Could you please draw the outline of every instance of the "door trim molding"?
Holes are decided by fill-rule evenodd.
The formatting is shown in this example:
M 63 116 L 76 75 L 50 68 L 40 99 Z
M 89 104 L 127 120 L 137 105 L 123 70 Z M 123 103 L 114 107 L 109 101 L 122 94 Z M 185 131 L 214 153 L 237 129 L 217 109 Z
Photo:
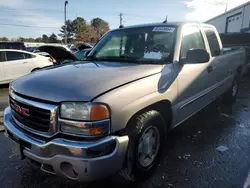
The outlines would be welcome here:
M 201 94 L 191 99 L 184 104 L 180 106 L 180 109 L 182 109 L 188 105 L 194 102 L 204 96 L 211 92 L 222 85 L 223 84 L 230 78 L 228 77 L 224 79 L 216 84 L 209 88 L 208 88 L 202 92 L 201 93 Z

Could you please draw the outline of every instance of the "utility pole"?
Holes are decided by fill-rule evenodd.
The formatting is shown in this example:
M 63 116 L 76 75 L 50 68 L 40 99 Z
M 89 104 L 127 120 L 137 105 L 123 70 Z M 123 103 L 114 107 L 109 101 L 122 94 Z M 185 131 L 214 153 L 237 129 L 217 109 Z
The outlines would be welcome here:
M 65 44 L 67 44 L 67 27 L 66 14 L 66 7 L 68 3 L 68 2 L 69 1 L 65 0 L 64 7 L 64 13 L 65 27 Z
M 227 12 L 228 7 L 228 3 L 224 3 L 226 4 L 225 12 Z
M 122 26 L 123 20 L 122 16 L 124 15 L 121 13 L 119 14 L 120 20 L 120 26 Z

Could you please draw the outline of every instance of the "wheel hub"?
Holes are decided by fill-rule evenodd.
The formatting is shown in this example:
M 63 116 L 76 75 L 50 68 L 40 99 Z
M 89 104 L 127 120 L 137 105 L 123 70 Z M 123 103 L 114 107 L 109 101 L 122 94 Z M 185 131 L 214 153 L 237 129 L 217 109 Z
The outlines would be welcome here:
M 138 151 L 138 160 L 140 164 L 144 167 L 146 167 L 152 164 L 152 163 L 155 159 L 155 158 L 158 153 L 160 145 L 160 135 L 158 130 L 156 127 L 150 126 L 143 132 L 139 140 Z
M 236 96 L 238 88 L 238 85 L 236 81 L 234 81 L 232 91 L 232 95 L 235 96 Z

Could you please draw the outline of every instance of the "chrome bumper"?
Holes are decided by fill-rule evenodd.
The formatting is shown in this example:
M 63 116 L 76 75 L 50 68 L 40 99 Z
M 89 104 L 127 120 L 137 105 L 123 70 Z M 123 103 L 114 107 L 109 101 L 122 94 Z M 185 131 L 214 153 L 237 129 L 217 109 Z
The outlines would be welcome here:
M 40 163 L 42 171 L 66 177 L 74 180 L 85 181 L 85 182 L 100 179 L 112 175 L 120 171 L 122 168 L 128 144 L 128 136 L 124 136 L 120 137 L 116 136 L 109 136 L 96 141 L 74 141 L 61 138 L 56 138 L 47 142 L 44 140 L 28 133 L 16 126 L 12 119 L 10 108 L 6 108 L 4 114 L 4 125 L 6 129 L 5 135 L 13 140 L 18 140 L 22 148 L 22 152 L 24 156 Z M 108 153 L 97 153 L 100 151 L 105 151 L 106 147 L 108 147 L 113 144 L 112 150 Z

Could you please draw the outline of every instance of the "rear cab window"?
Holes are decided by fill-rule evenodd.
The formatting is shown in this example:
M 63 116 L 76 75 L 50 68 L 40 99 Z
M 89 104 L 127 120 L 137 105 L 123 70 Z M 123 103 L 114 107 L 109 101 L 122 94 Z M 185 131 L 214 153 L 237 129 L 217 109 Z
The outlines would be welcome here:
M 211 53 L 212 57 L 214 57 L 220 55 L 221 51 L 218 39 L 216 34 L 213 28 L 207 27 L 203 27 L 204 33 L 205 31 L 206 38 L 207 38 Z

